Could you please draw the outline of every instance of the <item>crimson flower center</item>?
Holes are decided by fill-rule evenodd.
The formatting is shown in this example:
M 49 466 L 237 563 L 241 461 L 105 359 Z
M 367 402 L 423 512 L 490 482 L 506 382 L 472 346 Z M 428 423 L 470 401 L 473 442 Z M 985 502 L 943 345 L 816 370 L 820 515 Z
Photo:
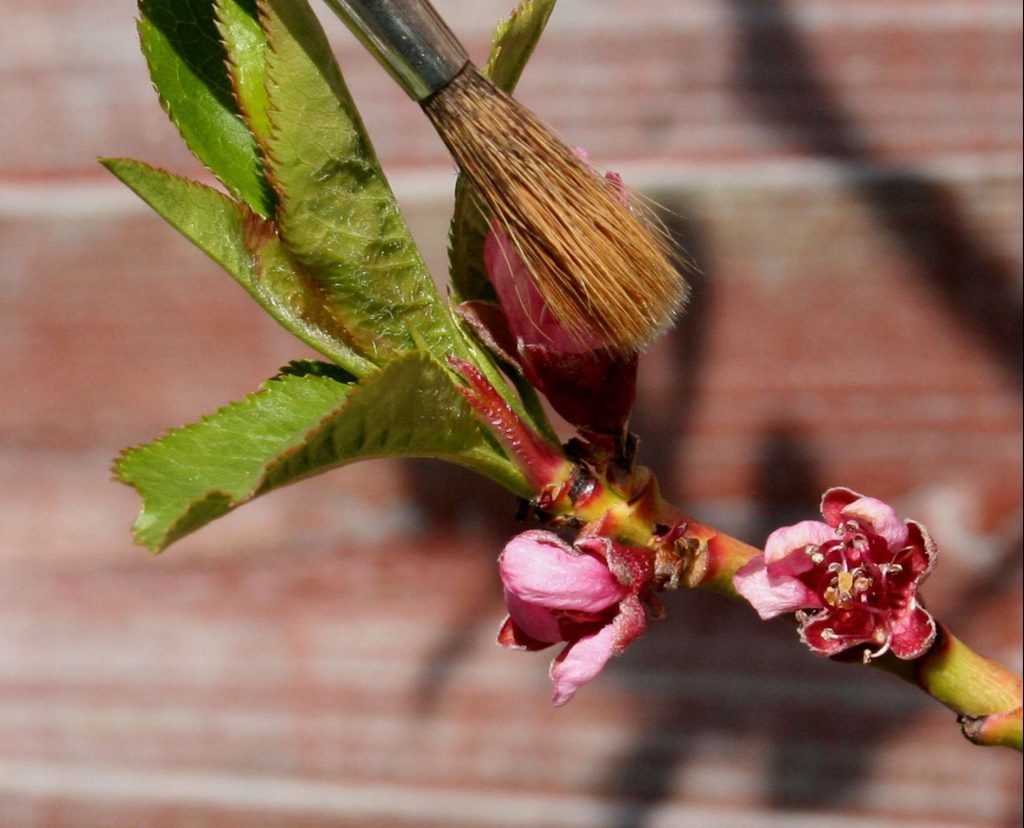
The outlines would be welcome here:
M 833 623 L 821 633 L 827 639 L 860 638 L 866 633 L 881 649 L 870 657 L 878 656 L 887 650 L 891 642 L 893 617 L 906 609 L 912 597 L 908 588 L 913 578 L 901 561 L 914 550 L 909 546 L 892 551 L 883 537 L 864 531 L 857 521 L 850 520 L 837 529 L 838 539 L 819 545 L 810 544 L 803 549 L 814 565 L 801 579 L 818 594 L 822 608 L 814 615 L 831 617 Z

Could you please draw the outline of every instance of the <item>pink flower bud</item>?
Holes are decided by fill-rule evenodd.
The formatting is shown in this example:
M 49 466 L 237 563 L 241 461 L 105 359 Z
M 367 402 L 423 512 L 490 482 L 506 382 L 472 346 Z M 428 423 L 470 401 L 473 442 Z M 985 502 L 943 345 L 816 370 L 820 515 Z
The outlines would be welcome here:
M 555 688 L 554 703 L 559 706 L 569 701 L 582 685 L 596 677 L 611 656 L 623 651 L 646 628 L 646 614 L 640 596 L 654 572 L 648 551 L 626 546 L 600 536 L 585 537 L 571 547 L 551 532 L 533 529 L 516 536 L 506 546 L 498 560 L 509 615 L 498 634 L 499 645 L 536 651 L 564 641 L 567 645 L 551 664 L 551 677 Z
M 624 426 L 635 399 L 637 356 L 613 354 L 594 334 L 571 336 L 550 310 L 532 281 L 513 245 L 496 225 L 488 235 L 484 247 L 484 262 L 500 303 L 500 309 L 480 302 L 465 303 L 463 311 L 492 347 L 521 371 L 528 381 L 545 395 L 559 414 L 578 428 L 601 432 L 618 432 Z

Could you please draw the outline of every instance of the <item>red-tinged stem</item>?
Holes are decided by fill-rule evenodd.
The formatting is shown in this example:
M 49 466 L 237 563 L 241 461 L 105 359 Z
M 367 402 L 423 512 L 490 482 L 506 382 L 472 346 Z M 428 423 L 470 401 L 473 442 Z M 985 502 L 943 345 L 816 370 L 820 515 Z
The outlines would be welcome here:
M 682 543 L 692 542 L 690 558 L 687 564 L 684 582 L 686 587 L 707 589 L 732 598 L 740 598 L 733 585 L 733 576 L 738 569 L 754 558 L 763 555 L 761 550 L 697 520 L 683 513 L 659 497 L 656 512 L 660 524 L 684 528 L 681 537 Z
M 982 718 L 969 719 L 961 718 L 961 728 L 966 738 L 978 745 L 1012 747 L 1019 751 L 1024 751 L 1024 724 L 1022 724 L 1022 707 L 1017 708 L 1004 714 L 991 714 Z
M 701 587 L 731 597 L 738 597 L 731 579 L 737 569 L 761 554 L 760 550 L 696 520 L 674 507 L 661 496 L 656 480 L 642 468 L 624 489 L 600 479 L 593 479 L 587 488 L 555 506 L 553 511 L 570 514 L 587 522 L 602 521 L 602 532 L 622 542 L 654 549 L 666 561 L 674 555 L 678 563 L 677 579 L 673 580 L 672 586 Z
M 528 426 L 516 413 L 479 369 L 475 365 L 452 356 L 448 358 L 451 366 L 467 384 L 457 388 L 477 415 L 500 440 L 513 462 L 519 467 L 527 481 L 535 490 L 541 491 L 571 477 L 573 467 L 557 447 L 552 445 Z

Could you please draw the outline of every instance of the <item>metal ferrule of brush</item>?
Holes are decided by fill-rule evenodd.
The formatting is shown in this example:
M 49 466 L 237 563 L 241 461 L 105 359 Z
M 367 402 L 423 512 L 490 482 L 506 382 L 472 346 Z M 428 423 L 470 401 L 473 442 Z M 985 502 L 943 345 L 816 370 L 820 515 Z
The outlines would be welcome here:
M 468 63 L 467 53 L 451 31 L 426 0 L 324 0 L 327 4 L 344 22 L 414 100 L 421 102 L 448 84 Z

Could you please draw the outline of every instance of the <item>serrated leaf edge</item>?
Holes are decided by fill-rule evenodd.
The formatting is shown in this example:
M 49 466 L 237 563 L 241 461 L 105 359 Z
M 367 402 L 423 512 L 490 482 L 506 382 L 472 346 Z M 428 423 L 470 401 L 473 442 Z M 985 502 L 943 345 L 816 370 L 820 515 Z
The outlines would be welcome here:
M 275 168 L 282 162 L 274 150 L 279 141 L 282 113 L 268 93 L 267 119 L 269 124 L 269 136 L 263 143 L 262 152 L 266 162 L 265 174 L 277 194 L 278 212 L 277 228 L 280 241 L 289 251 L 294 261 L 306 267 L 310 284 L 316 283 L 326 299 L 324 304 L 330 315 L 344 325 L 350 344 L 378 367 L 406 351 L 389 342 L 383 342 L 369 331 L 364 334 L 355 326 L 349 325 L 343 315 L 339 320 L 338 312 L 343 312 L 347 306 L 334 301 L 329 288 L 316 276 L 315 269 L 304 265 L 302 252 L 297 250 L 282 219 L 288 197 L 284 187 L 275 175 Z M 339 93 L 332 85 L 336 81 L 347 104 L 344 108 L 345 117 L 350 119 L 365 153 L 361 160 L 367 172 L 379 179 L 385 192 L 389 211 L 400 223 L 408 240 L 409 262 L 421 274 L 423 291 L 421 302 L 436 305 L 439 313 L 444 315 L 449 329 L 454 330 L 454 316 L 437 289 L 426 262 L 408 226 L 397 198 L 380 161 L 361 115 L 349 90 L 341 69 L 332 56 L 330 70 L 332 92 Z M 267 41 L 267 52 L 277 56 L 281 55 L 270 34 L 271 0 L 256 0 L 261 26 Z M 364 261 L 360 266 L 367 269 L 377 269 L 386 277 L 390 268 Z M 267 58 L 267 85 L 274 83 L 274 60 Z M 400 322 L 413 340 L 415 333 L 406 319 Z M 450 345 L 459 347 L 458 338 L 452 335 Z M 329 50 L 326 34 L 321 25 L 320 32 Z M 436 356 L 445 356 L 435 348 L 428 348 Z M 307 5 L 306 0 L 292 0 Z M 319 22 L 310 8 L 310 15 Z
M 110 472 L 114 481 L 127 485 L 136 491 L 142 499 L 143 506 L 133 525 L 133 536 L 136 542 L 155 552 L 161 551 L 179 538 L 171 536 L 176 527 L 180 527 L 195 507 L 216 495 L 228 500 L 230 505 L 219 517 L 248 502 L 260 493 L 259 486 L 265 475 L 260 475 L 255 488 L 251 489 L 249 494 L 239 499 L 221 489 L 210 489 L 202 495 L 189 500 L 180 517 L 176 520 L 152 543 L 144 541 L 139 534 L 138 525 L 147 512 L 147 497 L 132 480 L 127 477 L 124 468 L 126 461 L 137 452 L 147 449 L 153 449 L 171 437 L 203 427 L 210 421 L 248 404 L 272 391 L 271 383 L 287 381 L 290 376 L 294 382 L 301 382 L 303 378 L 279 373 L 263 382 L 257 390 L 240 399 L 228 403 L 194 421 L 181 426 L 167 428 L 154 439 L 122 449 L 113 460 Z M 324 420 L 343 408 L 348 397 L 338 408 L 320 418 L 314 426 L 302 435 L 303 445 L 309 436 L 321 428 Z M 310 381 L 332 382 L 341 385 L 346 385 L 337 380 L 320 375 L 311 375 Z M 358 386 L 354 381 L 350 388 Z
M 252 116 L 241 93 L 238 75 L 239 68 L 228 45 L 224 30 L 227 24 L 223 18 L 224 8 L 222 0 L 213 0 L 214 16 L 214 23 L 221 38 L 221 42 L 226 54 L 225 64 L 233 98 L 238 109 L 240 118 L 253 140 L 256 151 L 257 171 L 264 184 L 267 198 L 267 212 L 255 211 L 267 219 L 272 218 L 276 212 L 280 195 L 271 182 L 268 174 L 263 141 L 252 125 Z
M 128 166 L 162 175 L 193 190 L 214 196 L 238 213 L 240 220 L 245 226 L 268 223 L 265 219 L 243 202 L 235 200 L 232 196 L 214 187 L 142 160 L 122 157 L 102 157 L 96 160 L 102 165 L 155 212 L 163 220 L 184 236 L 192 244 L 203 252 L 237 280 L 241 281 L 227 266 L 192 239 L 187 236 L 176 223 L 165 217 L 152 201 L 140 193 L 130 184 L 122 179 L 113 166 Z
M 128 158 L 102 158 L 98 161 L 104 166 L 165 221 L 222 268 L 274 319 L 297 338 L 340 366 L 359 376 L 369 375 L 377 370 L 377 366 L 358 352 L 351 343 L 343 322 L 333 315 L 327 303 L 321 303 L 324 313 L 333 323 L 329 328 L 297 314 L 280 296 L 266 287 L 267 281 L 266 263 L 261 251 L 267 240 L 276 239 L 287 254 L 275 224 L 216 188 L 140 160 Z M 162 175 L 188 188 L 216 197 L 239 214 L 243 235 L 242 243 L 248 255 L 247 273 L 239 273 L 182 231 L 179 225 L 162 214 L 155 204 L 118 175 L 115 167 L 122 165 Z M 289 255 L 288 262 L 304 285 L 319 296 L 324 292 L 322 286 L 305 272 L 301 264 Z
M 140 14 L 136 18 L 136 30 L 146 62 L 151 84 L 155 92 L 161 107 L 168 119 L 174 126 L 187 149 L 227 190 L 233 197 L 259 214 L 269 217 L 270 213 L 263 213 L 250 204 L 239 188 L 235 187 L 220 174 L 209 166 L 192 145 L 183 129 L 182 124 L 169 101 L 161 91 L 153 76 L 149 51 L 142 30 L 144 16 L 141 12 L 141 0 L 139 1 Z M 256 164 L 253 169 L 258 178 L 262 178 L 268 195 L 274 195 L 264 172 L 262 162 L 257 151 L 255 156 Z M 245 127 L 247 132 L 252 136 L 252 131 L 243 116 L 240 105 L 236 115 Z M 232 93 L 237 105 L 238 101 L 234 93 L 234 84 L 231 80 Z

